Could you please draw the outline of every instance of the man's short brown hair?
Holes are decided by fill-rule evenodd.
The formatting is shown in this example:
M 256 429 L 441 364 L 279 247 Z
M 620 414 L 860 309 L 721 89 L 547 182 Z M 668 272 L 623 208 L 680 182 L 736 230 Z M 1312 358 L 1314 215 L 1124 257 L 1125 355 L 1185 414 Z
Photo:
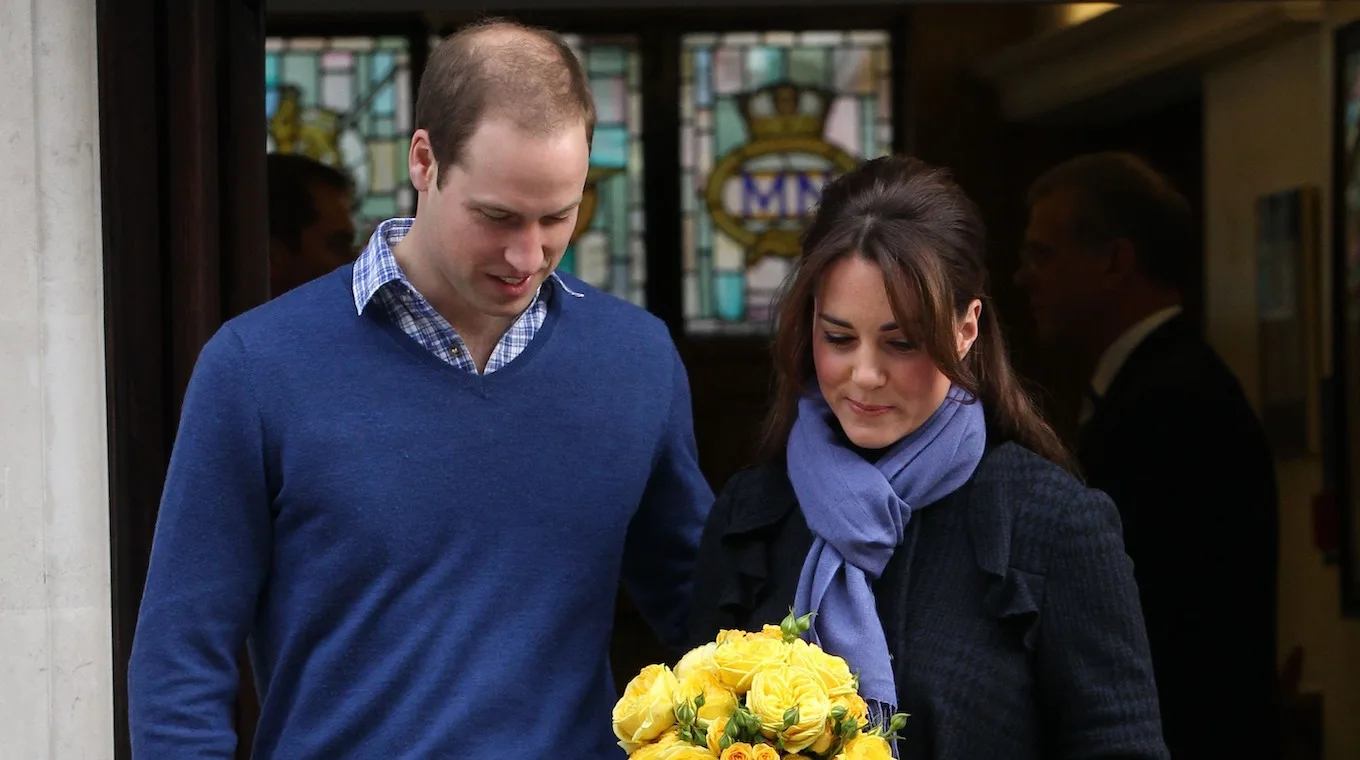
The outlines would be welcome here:
M 493 115 L 507 119 L 531 135 L 549 135 L 580 120 L 586 125 L 588 146 L 593 136 L 596 114 L 585 71 L 566 41 L 553 31 L 499 18 L 489 18 L 460 29 L 434 48 L 419 83 L 415 112 L 415 128 L 427 130 L 442 184 L 445 168 L 457 163 L 468 140 L 485 118 Z
M 1083 245 L 1095 245 L 1120 238 L 1132 241 L 1138 267 L 1149 279 L 1179 288 L 1187 287 L 1198 247 L 1190 204 L 1169 179 L 1139 156 L 1124 151 L 1110 151 L 1078 156 L 1049 169 L 1030 188 L 1028 198 L 1030 207 L 1046 197 L 1062 191 L 1073 205 L 1073 233 Z

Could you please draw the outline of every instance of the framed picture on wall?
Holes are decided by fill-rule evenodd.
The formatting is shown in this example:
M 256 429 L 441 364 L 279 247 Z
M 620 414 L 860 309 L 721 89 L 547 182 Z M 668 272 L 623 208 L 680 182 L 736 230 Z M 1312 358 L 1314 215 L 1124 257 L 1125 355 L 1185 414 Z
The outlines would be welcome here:
M 1360 616 L 1360 21 L 1338 30 L 1335 42 L 1333 140 L 1334 179 L 1332 196 L 1333 228 L 1330 276 L 1331 294 L 1331 396 L 1333 408 L 1322 417 L 1330 427 L 1325 479 L 1338 508 L 1340 577 L 1343 612 L 1348 616 Z
M 1320 375 L 1318 283 L 1318 192 L 1315 185 L 1286 189 L 1256 199 L 1256 234 L 1259 367 L 1263 424 L 1276 457 L 1286 459 L 1317 453 L 1318 432 L 1313 425 L 1317 403 L 1314 379 Z

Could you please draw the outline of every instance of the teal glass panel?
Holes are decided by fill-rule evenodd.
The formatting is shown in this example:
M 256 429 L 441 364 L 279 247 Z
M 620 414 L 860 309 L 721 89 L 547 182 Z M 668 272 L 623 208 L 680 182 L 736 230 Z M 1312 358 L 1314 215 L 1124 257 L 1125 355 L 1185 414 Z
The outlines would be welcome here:
M 408 40 L 400 37 L 275 37 L 266 38 L 265 103 L 267 151 L 300 154 L 344 171 L 355 183 L 354 217 L 361 244 L 377 223 L 394 216 L 408 216 L 414 212 L 414 198 L 404 157 L 410 134 L 397 126 L 412 123 Z
M 608 292 L 643 306 L 646 266 L 644 246 L 631 244 L 643 234 L 641 93 L 639 89 L 641 62 L 635 37 L 590 37 L 566 34 L 565 39 L 587 69 L 596 103 L 597 121 L 592 146 L 585 198 L 570 248 L 559 267 Z
M 583 48 L 587 52 L 588 70 L 591 75 L 614 76 L 626 76 L 636 54 L 629 44 L 606 44 L 592 45 L 587 41 Z

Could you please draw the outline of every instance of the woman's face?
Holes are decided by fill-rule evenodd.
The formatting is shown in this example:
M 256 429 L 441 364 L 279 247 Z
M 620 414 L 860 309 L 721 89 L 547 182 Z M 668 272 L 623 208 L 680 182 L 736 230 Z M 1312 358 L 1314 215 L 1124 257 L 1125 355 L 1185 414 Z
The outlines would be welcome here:
M 864 449 L 886 448 L 919 428 L 940 407 L 951 383 L 925 351 L 906 338 L 895 318 L 880 267 L 856 253 L 840 258 L 827 269 L 818 288 L 814 310 L 813 356 L 819 389 L 851 442 Z M 975 300 L 956 325 L 957 347 L 962 358 L 976 338 L 981 303 Z

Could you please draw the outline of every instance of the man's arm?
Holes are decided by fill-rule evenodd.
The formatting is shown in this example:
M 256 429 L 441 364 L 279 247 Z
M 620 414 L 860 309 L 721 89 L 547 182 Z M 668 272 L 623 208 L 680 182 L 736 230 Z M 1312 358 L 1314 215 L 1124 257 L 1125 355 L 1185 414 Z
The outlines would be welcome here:
M 1147 394 L 1112 434 L 1112 453 L 1121 464 L 1122 475 L 1108 490 L 1122 511 L 1129 512 L 1130 552 L 1134 561 L 1158 683 L 1166 739 L 1175 756 L 1208 757 L 1225 748 L 1244 749 L 1264 739 L 1263 730 L 1242 731 L 1246 715 L 1253 715 L 1252 723 L 1272 719 L 1267 703 L 1273 684 L 1273 653 L 1257 651 L 1272 648 L 1275 563 L 1274 489 L 1273 464 L 1267 455 L 1252 448 L 1258 434 L 1248 413 L 1223 399 L 1170 391 Z
M 684 366 L 672 347 L 673 374 L 672 392 L 669 415 L 640 507 L 630 526 L 624 557 L 623 580 L 626 589 L 663 644 L 678 653 L 684 647 L 695 558 L 700 537 L 714 498 L 711 489 L 699 469 L 693 427 L 689 386 Z
M 132 748 L 138 760 L 232 758 L 237 740 L 232 724 L 233 700 L 238 689 L 237 655 L 249 632 L 257 600 L 269 567 L 272 527 L 264 464 L 262 424 L 240 339 L 229 326 L 219 331 L 203 348 L 188 387 L 164 489 L 129 669 L 129 714 Z

